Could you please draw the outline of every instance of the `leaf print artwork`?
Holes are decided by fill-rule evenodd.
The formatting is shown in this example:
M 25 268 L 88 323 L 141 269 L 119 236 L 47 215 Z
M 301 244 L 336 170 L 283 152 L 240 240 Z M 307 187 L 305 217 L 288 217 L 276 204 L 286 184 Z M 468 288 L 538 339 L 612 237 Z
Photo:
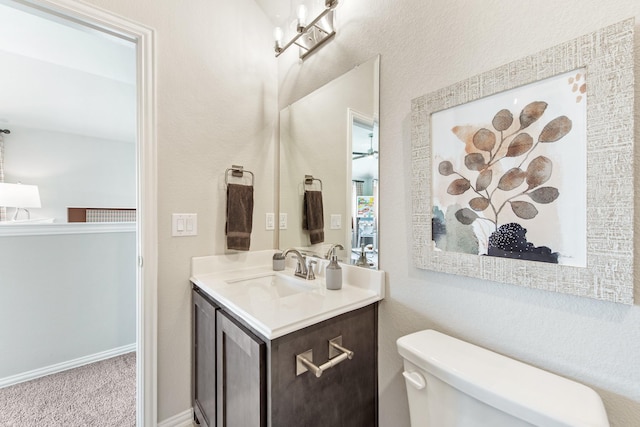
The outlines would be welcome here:
M 440 112 L 433 114 L 434 132 L 442 143 L 434 144 L 433 173 L 434 196 L 433 205 L 434 243 L 436 249 L 465 248 L 472 253 L 542 262 L 581 265 L 587 257 L 568 243 L 580 232 L 579 226 L 586 223 L 586 190 L 582 190 L 586 173 L 586 157 L 584 143 L 586 139 L 586 111 L 583 102 L 576 102 L 574 93 L 557 89 L 566 85 L 567 76 L 560 76 L 556 81 L 543 83 L 550 88 L 540 91 L 517 88 L 502 97 L 512 102 L 493 101 L 483 104 L 480 98 L 473 107 L 455 108 L 441 115 L 447 119 L 439 121 Z M 586 85 L 584 70 L 569 73 L 575 83 L 579 74 L 580 85 Z M 483 121 L 464 120 L 466 116 L 483 116 Z M 524 97 L 521 92 L 531 97 L 526 103 L 519 103 Z M 472 240 L 474 244 L 461 244 L 460 239 Z M 576 90 L 585 97 L 586 88 Z

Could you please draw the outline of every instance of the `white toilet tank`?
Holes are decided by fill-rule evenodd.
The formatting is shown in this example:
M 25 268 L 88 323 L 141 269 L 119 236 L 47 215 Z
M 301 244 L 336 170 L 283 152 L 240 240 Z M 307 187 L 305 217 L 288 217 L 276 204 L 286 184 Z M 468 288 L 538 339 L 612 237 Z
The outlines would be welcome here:
M 397 344 L 399 353 L 404 359 L 404 376 L 406 382 L 412 427 L 514 427 L 523 426 L 608 427 L 609 423 L 601 400 L 597 393 L 586 386 L 432 330 L 425 330 L 399 338 Z

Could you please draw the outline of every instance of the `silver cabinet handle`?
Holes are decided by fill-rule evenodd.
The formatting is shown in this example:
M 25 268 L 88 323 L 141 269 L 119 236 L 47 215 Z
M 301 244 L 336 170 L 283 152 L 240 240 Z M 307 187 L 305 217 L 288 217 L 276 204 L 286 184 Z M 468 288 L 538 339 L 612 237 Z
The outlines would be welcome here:
M 354 355 L 354 352 L 341 346 L 342 341 L 342 337 L 340 336 L 329 341 L 329 355 L 330 359 L 326 362 L 319 366 L 315 365 L 313 362 L 313 351 L 309 350 L 296 356 L 296 375 L 300 375 L 307 371 L 311 371 L 318 379 L 323 373 L 323 372 L 347 359 L 352 359 Z

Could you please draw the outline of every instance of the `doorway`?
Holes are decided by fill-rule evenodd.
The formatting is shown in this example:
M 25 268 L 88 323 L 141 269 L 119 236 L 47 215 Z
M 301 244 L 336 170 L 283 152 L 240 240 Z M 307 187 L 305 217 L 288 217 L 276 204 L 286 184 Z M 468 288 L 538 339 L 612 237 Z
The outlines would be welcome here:
M 133 196 L 138 218 L 135 224 L 135 246 L 133 263 L 135 271 L 135 330 L 137 357 L 136 381 L 137 385 L 137 426 L 156 425 L 156 297 L 157 275 L 156 184 L 155 135 L 155 101 L 153 35 L 152 30 L 86 5 L 67 0 L 38 0 L 32 1 L 0 0 L 0 5 L 4 5 L 58 22 L 64 21 L 68 25 L 82 31 L 133 45 L 135 67 L 133 71 L 135 82 L 132 132 L 135 149 L 134 173 L 135 185 Z M 12 233 L 29 233 L 42 226 L 23 225 L 12 228 Z M 49 229 L 62 228 L 68 224 L 54 224 Z M 11 128 L 11 123 L 3 123 L 1 127 Z M 67 99 L 61 96 L 58 101 L 62 104 Z
M 378 128 L 374 119 L 351 110 L 349 112 L 350 134 L 349 132 L 351 163 L 351 184 L 350 205 L 353 228 L 350 238 L 351 245 L 351 263 L 365 267 L 378 269 L 378 233 L 379 173 Z

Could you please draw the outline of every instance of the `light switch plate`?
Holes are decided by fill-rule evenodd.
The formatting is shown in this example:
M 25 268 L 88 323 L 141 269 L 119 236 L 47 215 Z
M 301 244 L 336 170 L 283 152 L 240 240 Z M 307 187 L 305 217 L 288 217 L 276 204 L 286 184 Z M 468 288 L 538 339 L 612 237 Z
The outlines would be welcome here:
M 266 213 L 265 222 L 265 229 L 268 230 L 274 230 L 275 228 L 275 217 L 274 213 Z
M 193 213 L 183 214 L 177 214 L 173 213 L 172 216 L 172 236 L 192 236 L 197 235 L 197 214 Z
M 330 229 L 340 229 L 342 228 L 341 221 L 341 214 L 331 214 L 330 219 L 331 223 L 330 225 Z

